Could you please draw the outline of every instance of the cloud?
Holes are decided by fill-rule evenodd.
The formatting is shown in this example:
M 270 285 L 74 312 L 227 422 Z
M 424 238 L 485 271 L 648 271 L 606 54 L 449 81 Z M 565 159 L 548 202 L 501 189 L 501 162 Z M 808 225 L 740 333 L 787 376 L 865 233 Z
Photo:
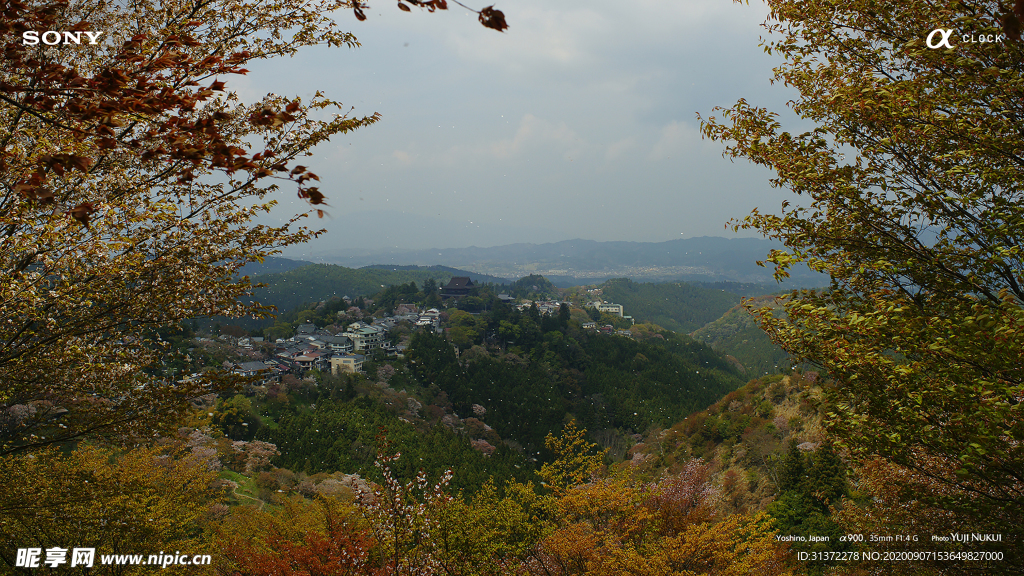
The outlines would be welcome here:
M 390 158 L 396 160 L 404 167 L 440 167 L 447 170 L 455 166 L 476 166 L 483 162 L 490 164 L 528 161 L 532 158 L 561 158 L 565 160 L 577 160 L 591 155 L 596 148 L 564 121 L 552 121 L 528 113 L 523 115 L 511 134 L 497 139 L 487 139 L 471 144 L 459 144 L 441 148 L 436 146 L 429 151 L 424 151 L 425 147 L 415 142 L 408 144 L 406 148 L 390 152 Z M 633 146 L 632 142 L 623 141 L 611 146 L 616 150 L 624 150 Z M 389 160 L 381 158 L 381 163 Z
M 696 113 L 708 114 L 716 106 L 731 106 L 739 96 L 778 111 L 793 94 L 783 87 L 767 85 L 775 61 L 757 46 L 766 7 L 739 5 L 722 0 L 589 0 L 585 3 L 520 0 L 495 5 L 505 13 L 511 27 L 504 35 L 480 27 L 474 14 L 453 6 L 447 13 L 400 12 L 391 5 L 376 4 L 367 23 L 352 24 L 363 46 L 357 51 L 314 49 L 243 77 L 246 94 L 273 91 L 294 95 L 319 88 L 362 114 L 380 112 L 384 119 L 371 127 L 335 137 L 330 144 L 319 147 L 310 162 L 340 216 L 351 210 L 388 210 L 397 205 L 413 213 L 481 224 L 485 236 L 496 222 L 513 227 L 540 226 L 566 235 L 606 240 L 663 239 L 680 235 L 722 234 L 722 222 L 774 200 L 765 170 L 721 158 L 722 144 L 701 139 Z M 325 222 L 332 232 L 324 242 L 330 244 L 345 227 Z M 289 218 L 296 207 L 282 204 L 280 217 Z M 468 235 L 466 241 L 481 242 L 479 237 Z
M 461 59 L 497 65 L 522 73 L 539 65 L 559 68 L 578 67 L 593 63 L 595 37 L 612 35 L 615 24 L 605 15 L 586 7 L 553 7 L 549 4 L 521 3 L 510 9 L 506 9 L 507 14 L 515 19 L 518 32 L 514 34 L 484 35 L 467 31 L 456 31 L 450 34 L 446 40 Z
M 405 165 L 409 165 L 413 163 L 415 156 L 407 152 L 400 150 L 395 150 L 392 155 L 396 159 L 401 163 Z
M 634 137 L 627 137 L 611 144 L 606 147 L 605 156 L 605 160 L 615 160 L 621 158 L 626 153 L 636 148 L 637 146 L 636 141 Z
M 670 159 L 676 159 L 693 154 L 701 149 L 701 134 L 696 127 L 684 122 L 672 121 L 661 129 L 660 137 L 652 147 L 648 155 L 648 160 L 655 161 Z
M 503 7 L 510 24 L 509 32 L 498 35 L 463 26 L 446 28 L 443 39 L 460 59 L 500 67 L 513 74 L 536 73 L 541 70 L 552 72 L 568 72 L 576 77 L 607 65 L 622 54 L 649 53 L 675 54 L 706 46 L 710 30 L 719 35 L 753 28 L 765 18 L 768 9 L 765 5 L 739 6 L 720 0 L 634 0 L 626 3 L 616 0 L 591 0 L 585 4 L 554 2 L 543 0 L 524 0 Z M 633 68 L 646 69 L 657 60 L 647 59 L 633 61 Z M 702 54 L 701 57 L 714 58 L 714 54 Z
M 529 152 L 536 152 L 540 149 L 552 149 L 560 151 L 566 158 L 579 157 L 587 146 L 586 141 L 582 138 L 564 122 L 550 122 L 537 117 L 531 114 L 527 114 L 523 116 L 515 135 L 511 138 L 498 141 L 490 145 L 490 153 L 497 158 L 507 158 Z

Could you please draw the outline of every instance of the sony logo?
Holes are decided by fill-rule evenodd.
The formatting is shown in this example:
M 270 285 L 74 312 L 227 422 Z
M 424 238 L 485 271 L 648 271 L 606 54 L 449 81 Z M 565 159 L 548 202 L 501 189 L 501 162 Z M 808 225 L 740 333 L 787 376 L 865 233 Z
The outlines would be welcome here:
M 23 45 L 36 45 L 40 43 L 50 46 L 60 44 L 81 44 L 83 33 L 88 39 L 88 43 L 93 45 L 98 44 L 97 39 L 105 32 L 78 31 L 74 32 L 66 31 L 62 32 L 54 31 L 26 31 L 22 34 L 23 40 Z

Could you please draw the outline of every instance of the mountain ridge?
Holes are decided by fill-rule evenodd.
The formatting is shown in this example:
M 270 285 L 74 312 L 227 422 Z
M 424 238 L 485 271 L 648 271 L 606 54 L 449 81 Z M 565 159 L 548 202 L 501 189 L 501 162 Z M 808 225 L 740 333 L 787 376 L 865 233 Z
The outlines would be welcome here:
M 577 239 L 546 243 L 517 243 L 484 248 L 478 247 L 409 250 L 395 249 L 372 252 L 362 251 L 338 251 L 320 257 L 325 262 L 356 268 L 370 266 L 409 265 L 446 266 L 504 278 L 516 278 L 532 274 L 541 274 L 561 284 L 584 279 L 589 283 L 615 277 L 627 277 L 635 280 L 652 281 L 690 280 L 775 283 L 770 267 L 757 266 L 772 249 L 783 249 L 782 243 L 760 238 L 730 238 L 704 236 L 660 242 L 605 241 Z M 829 277 L 811 271 L 801 264 L 792 270 L 788 284 L 819 286 L 827 284 Z

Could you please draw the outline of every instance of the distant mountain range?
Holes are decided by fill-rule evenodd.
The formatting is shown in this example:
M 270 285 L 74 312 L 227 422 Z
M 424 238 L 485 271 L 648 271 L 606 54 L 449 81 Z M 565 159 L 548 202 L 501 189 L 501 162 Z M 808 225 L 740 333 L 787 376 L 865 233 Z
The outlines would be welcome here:
M 252 276 L 285 272 L 309 265 L 313 264 L 313 262 L 272 256 L 264 259 L 263 263 L 257 262 L 249 263 L 241 268 L 240 273 L 241 276 Z
M 450 277 L 462 276 L 471 278 L 475 283 L 509 284 L 509 278 L 492 276 L 472 271 L 437 265 L 431 266 L 374 264 L 360 268 L 360 270 L 378 270 L 396 272 L 412 272 L 421 275 L 425 278 L 443 279 L 447 281 Z
M 724 281 L 774 284 L 772 269 L 758 266 L 756 262 L 764 259 L 771 249 L 783 247 L 780 243 L 764 239 L 745 238 L 699 237 L 661 242 L 601 242 L 589 240 L 573 240 L 540 244 L 521 243 L 485 248 L 474 247 L 440 249 L 361 251 L 340 251 L 319 257 L 324 261 L 350 267 L 409 265 L 445 266 L 503 278 L 515 279 L 531 274 L 541 274 L 561 286 L 584 283 L 599 283 L 607 279 L 623 277 L 646 282 L 685 281 Z M 804 265 L 791 270 L 791 277 L 786 286 L 822 286 L 828 283 L 827 276 L 811 272 Z

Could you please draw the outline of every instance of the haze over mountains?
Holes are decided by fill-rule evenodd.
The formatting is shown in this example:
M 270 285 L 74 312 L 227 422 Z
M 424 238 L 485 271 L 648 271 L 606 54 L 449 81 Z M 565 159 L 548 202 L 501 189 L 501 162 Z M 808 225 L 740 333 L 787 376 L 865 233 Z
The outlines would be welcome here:
M 543 244 L 521 243 L 483 248 L 477 247 L 409 250 L 405 249 L 361 250 L 340 248 L 331 252 L 318 254 L 316 260 L 355 268 L 373 265 L 395 265 L 446 266 L 504 278 L 516 279 L 531 274 L 541 274 L 560 285 L 600 282 L 609 278 L 622 277 L 649 282 L 684 280 L 693 281 L 720 281 L 774 283 L 771 267 L 759 267 L 756 261 L 763 260 L 771 249 L 780 248 L 782 244 L 765 239 L 743 238 L 698 237 L 662 242 L 604 242 L 577 239 Z M 791 271 L 791 278 L 784 287 L 797 286 L 821 286 L 827 284 L 827 276 L 811 272 L 803 265 Z

